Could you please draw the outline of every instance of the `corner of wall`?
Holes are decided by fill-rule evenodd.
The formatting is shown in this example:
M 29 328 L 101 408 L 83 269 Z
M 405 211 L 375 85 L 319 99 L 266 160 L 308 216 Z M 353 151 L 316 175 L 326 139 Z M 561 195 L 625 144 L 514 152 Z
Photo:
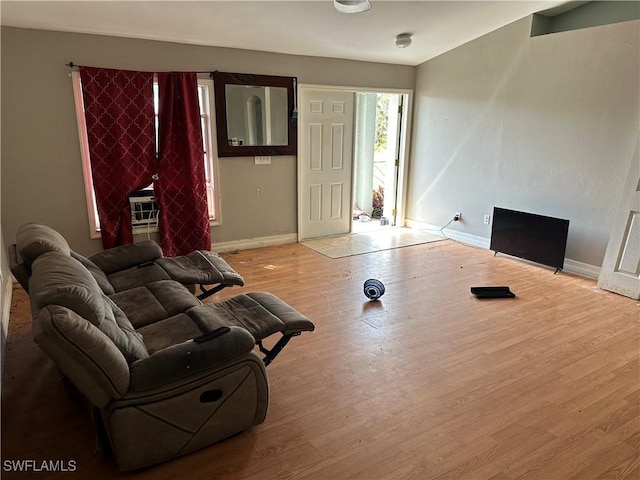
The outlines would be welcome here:
M 6 344 L 12 296 L 12 277 L 8 267 L 8 263 L 4 246 L 4 242 L 2 237 L 1 226 L 0 229 L 0 281 L 0 390 L 2 383 L 5 361 Z

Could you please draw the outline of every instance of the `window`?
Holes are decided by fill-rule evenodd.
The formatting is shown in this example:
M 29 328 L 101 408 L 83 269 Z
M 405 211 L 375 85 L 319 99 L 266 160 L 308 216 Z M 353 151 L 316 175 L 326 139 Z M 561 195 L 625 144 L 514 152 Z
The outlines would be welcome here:
M 219 224 L 218 202 L 216 200 L 217 187 L 216 182 L 218 177 L 217 172 L 217 159 L 213 152 L 214 139 L 215 131 L 213 127 L 212 114 L 215 111 L 213 107 L 213 80 L 207 79 L 198 79 L 198 93 L 200 106 L 201 124 L 203 141 L 204 159 L 209 215 L 210 220 Z
M 215 132 L 211 114 L 215 111 L 213 104 L 213 80 L 207 79 L 198 79 L 198 92 L 202 131 L 204 156 L 203 160 L 205 168 L 207 199 L 210 224 L 215 225 L 220 224 L 220 213 L 216 193 L 218 189 L 217 158 L 212 147 L 215 143 Z M 94 191 L 84 109 L 80 76 L 79 72 L 73 71 L 72 77 L 82 161 L 86 201 L 92 239 L 100 237 L 100 228 Z M 153 83 L 156 138 L 156 149 L 158 144 L 158 108 L 159 102 L 157 81 Z

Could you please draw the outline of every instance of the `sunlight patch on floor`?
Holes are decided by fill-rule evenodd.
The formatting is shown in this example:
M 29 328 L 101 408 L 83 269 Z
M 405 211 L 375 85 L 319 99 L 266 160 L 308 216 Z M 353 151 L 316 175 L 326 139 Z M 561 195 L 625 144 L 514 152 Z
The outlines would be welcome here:
M 421 230 L 402 227 L 394 227 L 336 236 L 324 237 L 302 241 L 301 244 L 331 258 L 339 258 L 414 245 L 442 240 L 443 237 Z

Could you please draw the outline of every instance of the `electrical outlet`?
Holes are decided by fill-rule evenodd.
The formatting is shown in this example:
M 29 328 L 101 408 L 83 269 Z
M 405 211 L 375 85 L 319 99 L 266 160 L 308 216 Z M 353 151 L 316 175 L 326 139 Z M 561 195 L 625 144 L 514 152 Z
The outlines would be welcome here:
M 456 221 L 461 221 L 461 213 L 459 212 L 455 212 L 454 215 L 453 220 Z
M 488 214 L 485 214 L 484 217 L 484 224 L 490 224 L 491 218 L 492 217 Z
M 255 164 L 258 165 L 266 165 L 271 164 L 271 156 L 255 156 Z

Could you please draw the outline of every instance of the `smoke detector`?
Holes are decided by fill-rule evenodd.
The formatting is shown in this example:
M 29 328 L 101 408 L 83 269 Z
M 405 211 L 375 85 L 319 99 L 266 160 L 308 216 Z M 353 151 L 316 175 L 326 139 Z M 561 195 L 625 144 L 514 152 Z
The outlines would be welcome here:
M 406 48 L 411 45 L 412 41 L 412 35 L 409 33 L 402 33 L 398 35 L 397 36 L 395 42 L 397 47 L 400 48 Z
M 371 2 L 368 0 L 334 0 L 334 6 L 339 12 L 344 13 L 359 13 L 367 11 L 371 8 Z

